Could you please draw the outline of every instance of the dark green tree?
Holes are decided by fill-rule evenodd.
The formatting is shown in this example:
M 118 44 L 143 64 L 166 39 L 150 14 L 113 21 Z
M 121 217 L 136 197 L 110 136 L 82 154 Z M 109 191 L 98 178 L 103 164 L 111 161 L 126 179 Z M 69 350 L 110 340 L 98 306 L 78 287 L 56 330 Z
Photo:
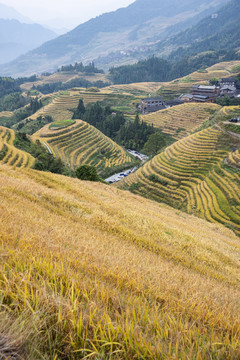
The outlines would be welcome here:
M 86 111 L 82 98 L 81 100 L 80 98 L 77 109 L 75 110 L 72 118 L 75 119 L 82 119 Z
M 156 155 L 165 145 L 166 147 L 166 141 L 163 135 L 160 131 L 157 131 L 157 132 L 149 136 L 148 140 L 147 141 L 144 146 L 143 151 L 145 153 L 148 155 Z
M 96 168 L 94 166 L 86 165 L 81 165 L 76 169 L 75 173 L 78 179 L 92 181 L 101 181 L 100 177 L 98 176 Z

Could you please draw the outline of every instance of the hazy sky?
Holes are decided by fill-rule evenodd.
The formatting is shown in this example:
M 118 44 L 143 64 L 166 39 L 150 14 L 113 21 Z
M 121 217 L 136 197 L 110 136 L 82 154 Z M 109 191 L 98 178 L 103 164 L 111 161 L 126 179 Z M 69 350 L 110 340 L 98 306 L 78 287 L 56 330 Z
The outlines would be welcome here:
M 33 0 L 0 0 L 0 2 L 13 7 L 24 15 L 32 19 L 32 20 L 50 25 L 51 23 L 53 27 L 65 27 L 72 28 L 85 21 L 102 13 L 115 10 L 121 7 L 124 7 L 135 1 L 133 0 L 39 0 L 41 1 Z

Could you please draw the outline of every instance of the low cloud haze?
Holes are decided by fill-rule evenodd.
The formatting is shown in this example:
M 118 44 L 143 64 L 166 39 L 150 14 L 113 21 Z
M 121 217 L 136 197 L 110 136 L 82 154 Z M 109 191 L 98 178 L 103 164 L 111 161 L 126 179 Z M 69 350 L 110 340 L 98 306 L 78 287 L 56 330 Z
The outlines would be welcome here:
M 71 29 L 83 22 L 91 18 L 106 12 L 113 11 L 121 7 L 125 7 L 134 2 L 134 0 L 90 0 L 86 1 L 72 0 L 41 0 L 41 2 L 34 2 L 31 0 L 0 0 L 0 3 L 13 7 L 24 15 L 30 18 L 35 22 L 39 22 L 53 28 L 64 28 Z

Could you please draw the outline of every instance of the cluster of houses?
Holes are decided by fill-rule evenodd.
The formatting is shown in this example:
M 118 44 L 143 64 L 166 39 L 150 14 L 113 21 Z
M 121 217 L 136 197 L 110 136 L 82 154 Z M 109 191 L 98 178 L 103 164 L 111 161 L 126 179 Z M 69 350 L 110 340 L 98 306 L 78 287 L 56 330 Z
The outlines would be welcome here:
M 223 78 L 219 80 L 217 85 L 194 85 L 191 94 L 183 94 L 176 99 L 163 102 L 162 97 L 148 98 L 142 99 L 142 101 L 138 108 L 142 114 L 146 114 L 181 104 L 185 103 L 194 102 L 203 103 L 207 102 L 210 103 L 214 103 L 218 97 L 222 97 L 226 96 L 233 97 L 240 97 L 240 91 L 236 89 L 235 82 L 235 78 L 231 77 L 229 78 Z

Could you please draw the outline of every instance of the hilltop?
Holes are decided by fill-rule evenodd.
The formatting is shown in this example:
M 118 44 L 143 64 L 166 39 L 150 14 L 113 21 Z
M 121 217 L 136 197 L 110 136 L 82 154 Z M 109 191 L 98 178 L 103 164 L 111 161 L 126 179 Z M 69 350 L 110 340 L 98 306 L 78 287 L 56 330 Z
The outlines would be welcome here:
M 184 0 L 180 5 L 179 1 L 173 0 L 167 3 L 164 1 L 148 0 L 148 2 L 140 0 L 136 0 L 134 3 L 125 8 L 120 9 L 114 12 L 104 14 L 88 21 L 80 25 L 66 34 L 46 43 L 11 63 L 0 67 L 1 74 L 15 76 L 30 75 L 37 72 L 53 71 L 59 66 L 81 60 L 86 62 L 102 57 L 105 67 L 109 67 L 113 64 L 121 62 L 123 57 L 123 63 L 131 63 L 136 61 L 136 54 L 131 55 L 132 52 L 142 52 L 145 57 L 149 55 L 147 48 L 150 44 L 154 44 L 169 37 L 169 34 L 175 34 L 193 24 L 196 24 L 200 19 L 218 9 L 220 5 L 225 4 L 227 0 L 216 0 L 212 1 L 200 0 Z M 174 31 L 172 25 L 176 26 Z M 99 59 L 98 64 L 102 63 Z
M 57 175 L 29 170 L 14 170 L 6 166 L 0 166 L 1 222 L 1 235 L 2 241 L 0 253 L 1 295 L 1 335 L 8 347 L 7 357 L 13 352 L 18 353 L 29 360 L 45 358 L 60 359 L 79 359 L 85 356 L 120 359 L 143 358 L 153 360 L 162 357 L 173 359 L 186 356 L 203 360 L 214 358 L 236 359 L 240 356 L 239 349 L 240 297 L 239 278 L 239 239 L 229 230 L 220 225 L 212 224 L 135 195 L 102 184 L 85 182 Z

